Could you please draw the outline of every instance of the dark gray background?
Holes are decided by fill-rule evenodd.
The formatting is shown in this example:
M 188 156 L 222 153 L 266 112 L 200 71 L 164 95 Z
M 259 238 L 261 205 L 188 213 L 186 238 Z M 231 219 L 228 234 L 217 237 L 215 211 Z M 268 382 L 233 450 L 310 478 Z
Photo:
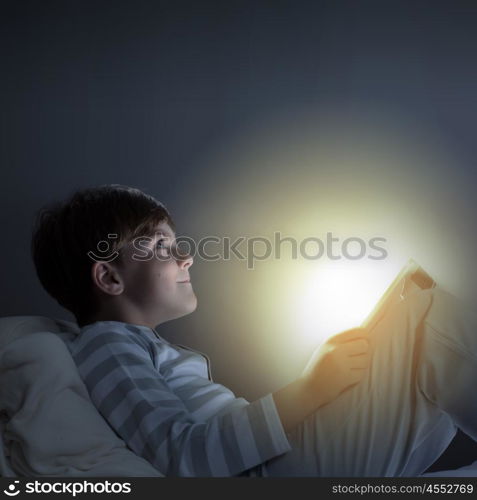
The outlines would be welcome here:
M 158 197 L 171 209 L 183 233 L 200 236 L 219 226 L 213 224 L 227 208 L 220 197 L 221 185 L 238 183 L 234 194 L 246 208 L 248 189 L 256 186 L 258 172 L 233 168 L 225 162 L 210 161 L 219 150 L 223 159 L 257 123 L 273 125 L 276 116 L 289 116 L 294 135 L 300 135 L 300 113 L 340 108 L 379 127 L 380 120 L 418 123 L 418 141 L 436 141 L 453 160 L 437 168 L 413 166 L 427 196 L 442 197 L 442 225 L 458 227 L 468 236 L 465 255 L 473 255 L 475 201 L 477 8 L 474 1 L 374 1 L 319 1 L 193 2 L 127 1 L 20 1 L 2 2 L 1 22 L 2 175 L 1 222 L 2 288 L 0 312 L 1 316 L 33 314 L 72 318 L 41 290 L 28 253 L 31 225 L 35 211 L 45 202 L 64 197 L 77 188 L 110 182 L 134 185 Z M 210 353 L 215 379 L 250 399 L 276 388 L 273 376 L 260 366 L 260 354 L 249 353 L 246 335 L 240 337 L 240 297 L 236 297 L 237 309 L 222 310 L 220 295 L 234 296 L 226 265 L 220 273 L 208 275 L 205 264 L 195 270 L 195 288 L 202 297 L 211 295 L 195 314 L 162 327 L 162 334 Z M 454 467 L 477 459 L 477 447 L 460 433 L 436 467 Z M 269 187 L 286 201 L 287 191 L 283 167 L 263 166 Z M 223 335 L 211 319 L 214 314 L 228 315 L 237 335 Z M 201 210 L 211 215 L 199 229 L 190 214 Z M 245 361 L 228 362 L 221 354 L 227 350 Z M 220 288 L 219 296 L 208 292 L 211 285 Z M 469 282 L 474 283 L 475 271 L 469 267 Z M 296 164 L 285 175 L 295 175 Z M 383 175 L 401 175 L 398 170 Z

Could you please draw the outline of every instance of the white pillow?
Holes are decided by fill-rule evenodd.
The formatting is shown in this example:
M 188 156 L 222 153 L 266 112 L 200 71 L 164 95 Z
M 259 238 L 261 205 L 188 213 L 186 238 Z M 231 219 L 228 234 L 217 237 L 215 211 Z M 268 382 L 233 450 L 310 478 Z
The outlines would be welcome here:
M 0 319 L 0 410 L 3 414 L 3 438 L 8 465 L 18 476 L 103 476 L 122 477 L 145 476 L 156 477 L 163 476 L 151 464 L 131 451 L 112 429 L 96 409 L 91 401 L 64 340 L 77 334 L 79 328 L 73 323 L 41 317 L 11 317 Z M 46 327 L 50 331 L 38 331 L 37 328 Z

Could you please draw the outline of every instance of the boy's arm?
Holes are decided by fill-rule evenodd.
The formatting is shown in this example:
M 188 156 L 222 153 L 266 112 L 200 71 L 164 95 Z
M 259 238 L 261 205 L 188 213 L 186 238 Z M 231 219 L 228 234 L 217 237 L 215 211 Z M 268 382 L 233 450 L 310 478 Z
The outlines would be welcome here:
M 235 476 L 291 449 L 271 394 L 245 406 L 233 409 L 229 412 L 213 417 L 206 422 L 198 422 L 194 420 L 182 401 L 174 394 L 161 375 L 154 367 L 148 351 L 132 340 L 114 333 L 105 332 L 91 337 L 73 356 L 94 403 L 103 416 L 132 450 L 149 461 L 165 475 L 178 476 Z

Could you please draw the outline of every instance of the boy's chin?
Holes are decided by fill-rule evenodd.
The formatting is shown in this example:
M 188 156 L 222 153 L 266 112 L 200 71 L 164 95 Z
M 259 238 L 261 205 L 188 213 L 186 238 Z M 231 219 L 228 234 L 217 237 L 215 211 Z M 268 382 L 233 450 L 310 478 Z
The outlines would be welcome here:
M 191 313 L 195 311 L 197 307 L 197 299 L 194 294 L 194 298 L 189 305 L 187 312 L 184 314 L 186 315 Z
M 168 321 L 181 318 L 190 314 L 196 310 L 197 306 L 197 299 L 194 297 L 195 298 L 188 303 L 184 305 L 181 309 L 177 311 L 167 320 L 165 321 Z

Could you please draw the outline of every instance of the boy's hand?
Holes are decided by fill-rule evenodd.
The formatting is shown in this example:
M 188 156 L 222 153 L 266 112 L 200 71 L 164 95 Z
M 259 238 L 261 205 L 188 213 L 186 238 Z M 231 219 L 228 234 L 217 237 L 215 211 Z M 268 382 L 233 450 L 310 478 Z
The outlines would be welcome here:
M 370 350 L 367 330 L 363 328 L 353 328 L 342 332 L 332 337 L 316 349 L 301 375 L 310 398 L 314 399 L 318 406 L 322 406 L 330 402 L 346 389 L 356 384 L 363 378 L 370 363 Z

